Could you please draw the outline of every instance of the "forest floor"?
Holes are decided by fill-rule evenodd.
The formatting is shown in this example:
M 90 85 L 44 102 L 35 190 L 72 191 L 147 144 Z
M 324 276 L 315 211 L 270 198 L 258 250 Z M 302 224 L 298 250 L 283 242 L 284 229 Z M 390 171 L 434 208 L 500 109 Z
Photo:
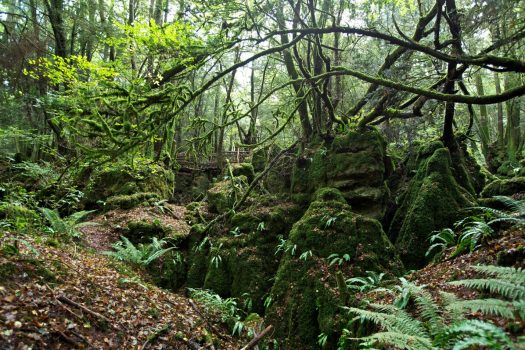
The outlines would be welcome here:
M 63 243 L 41 236 L 25 237 L 17 241 L 19 253 L 10 252 L 4 249 L 0 252 L 0 349 L 66 349 L 83 348 L 106 349 L 240 349 L 246 340 L 229 336 L 229 331 L 226 326 L 204 312 L 203 308 L 184 295 L 163 290 L 147 282 L 149 278 L 125 264 L 103 255 L 119 237 L 120 229 L 130 220 L 157 218 L 183 232 L 190 228 L 184 221 L 184 207 L 171 206 L 170 215 L 157 213 L 151 208 L 137 208 L 129 210 L 116 210 L 92 218 L 98 225 L 84 228 L 82 243 Z M 446 252 L 443 261 L 431 264 L 405 277 L 419 285 L 424 285 L 433 294 L 442 291 L 454 292 L 464 298 L 474 298 L 476 293 L 465 288 L 451 286 L 446 282 L 475 276 L 469 266 L 480 264 L 495 264 L 497 260 L 507 259 L 510 264 L 519 267 L 525 267 L 522 247 L 525 241 L 525 229 L 519 228 L 505 231 L 474 252 L 449 259 L 451 249 Z M 393 302 L 393 295 L 374 292 L 357 294 L 358 299 L 378 300 L 382 303 Z M 7 234 L 0 242 L 5 247 L 15 242 L 15 234 Z M 494 320 L 505 327 L 502 320 Z
M 241 339 L 228 336 L 229 330 L 217 320 L 208 317 L 198 305 L 183 295 L 163 290 L 146 282 L 144 278 L 124 264 L 101 254 L 102 250 L 107 250 L 111 242 L 119 238 L 111 228 L 117 227 L 122 220 L 144 217 L 145 213 L 138 209 L 125 212 L 112 212 L 107 218 L 97 217 L 95 221 L 107 220 L 107 225 L 94 226 L 87 231 L 84 237 L 85 244 L 64 244 L 36 237 L 17 241 L 19 253 L 0 252 L 0 349 L 68 349 L 83 348 L 108 349 L 212 349 L 220 343 L 220 349 L 238 349 L 242 347 Z M 6 243 L 14 244 L 14 234 L 2 237 L 2 247 Z M 214 334 L 218 329 L 223 334 Z
M 435 298 L 439 299 L 439 292 L 446 292 L 453 293 L 461 299 L 474 299 L 480 297 L 480 292 L 465 287 L 449 284 L 453 281 L 475 278 L 481 275 L 469 267 L 477 265 L 497 265 L 512 266 L 525 269 L 525 227 L 518 227 L 500 232 L 496 237 L 486 242 L 483 246 L 471 253 L 467 253 L 451 258 L 455 248 L 451 247 L 444 252 L 442 261 L 431 263 L 420 269 L 408 274 L 404 277 L 418 286 L 424 286 Z M 392 304 L 396 296 L 391 293 L 373 291 L 359 294 L 356 298 L 382 304 Z M 507 319 L 495 317 L 489 317 L 480 313 L 470 313 L 469 318 L 489 319 L 497 325 L 508 329 L 511 325 Z

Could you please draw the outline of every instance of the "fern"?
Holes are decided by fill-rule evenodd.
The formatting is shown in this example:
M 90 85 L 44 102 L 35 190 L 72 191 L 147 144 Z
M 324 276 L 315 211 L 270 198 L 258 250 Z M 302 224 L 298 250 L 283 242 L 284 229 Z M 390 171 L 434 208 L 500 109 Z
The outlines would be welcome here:
M 486 275 L 494 276 L 498 278 L 507 280 L 508 281 L 520 284 L 525 284 L 525 270 L 521 268 L 507 267 L 488 265 L 479 265 L 475 266 L 470 267 L 476 271 L 482 273 Z
M 455 285 L 463 286 L 468 288 L 482 290 L 487 290 L 491 293 L 499 294 L 505 297 L 512 299 L 521 299 L 525 298 L 525 286 L 518 285 L 509 281 L 502 280 L 498 279 L 467 279 L 469 280 L 455 281 L 449 283 Z
M 410 335 L 404 334 L 397 332 L 378 332 L 370 336 L 361 338 L 362 341 L 360 345 L 366 349 L 370 349 L 374 346 L 381 345 L 393 345 L 396 349 L 417 350 L 430 350 L 439 349 L 432 345 L 431 339 L 420 336 Z
M 487 347 L 494 350 L 499 349 L 519 349 L 513 343 L 509 336 L 500 328 L 490 323 L 478 320 L 467 320 L 452 326 L 447 330 L 448 339 L 455 340 L 453 350 L 467 349 L 476 346 L 480 346 Z
M 370 309 L 362 309 L 353 307 L 345 308 L 354 317 L 352 321 L 370 322 L 378 326 L 380 331 L 366 337 L 354 338 L 346 328 L 340 341 L 344 343 L 345 339 L 359 340 L 362 347 L 369 349 L 376 347 L 403 349 L 462 349 L 483 347 L 493 349 L 519 349 L 503 329 L 491 323 L 477 320 L 468 320 L 464 317 L 468 311 L 512 319 L 518 317 L 523 321 L 525 314 L 524 270 L 504 267 L 488 266 L 475 266 L 474 269 L 494 278 L 455 281 L 450 284 L 487 290 L 511 300 L 491 299 L 461 300 L 453 294 L 441 292 L 438 302 L 422 287 L 401 278 L 401 285 L 395 288 L 402 297 L 397 299 L 395 305 L 387 305 L 369 304 Z M 414 315 L 399 307 L 405 307 L 409 300 L 413 300 L 416 307 Z
M 486 315 L 491 315 L 503 317 L 509 319 L 515 319 L 513 303 L 509 303 L 509 302 L 498 299 L 475 299 L 473 300 L 460 300 L 450 304 L 446 306 L 448 310 L 456 310 L 464 313 L 467 309 L 473 312 L 480 312 Z
M 121 240 L 112 246 L 115 251 L 107 251 L 102 253 L 115 258 L 118 260 L 128 262 L 141 267 L 144 267 L 150 264 L 171 250 L 175 249 L 175 247 L 164 248 L 166 241 L 153 238 L 152 243 L 148 244 L 140 244 L 136 246 L 125 237 L 121 236 Z
M 40 208 L 45 218 L 50 224 L 49 230 L 54 234 L 60 235 L 71 238 L 79 238 L 81 235 L 79 229 L 83 227 L 97 224 L 90 222 L 82 222 L 86 217 L 95 212 L 95 210 L 87 211 L 80 211 L 73 214 L 65 218 L 61 218 L 58 211 L 46 208 Z

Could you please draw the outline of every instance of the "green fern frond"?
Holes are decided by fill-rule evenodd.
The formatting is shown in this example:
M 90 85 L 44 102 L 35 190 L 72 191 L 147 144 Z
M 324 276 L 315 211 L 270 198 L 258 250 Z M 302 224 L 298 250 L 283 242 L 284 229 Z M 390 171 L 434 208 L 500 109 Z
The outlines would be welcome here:
M 414 296 L 414 300 L 418 310 L 420 316 L 423 320 L 428 322 L 429 327 L 431 334 L 437 334 L 442 331 L 445 326 L 442 318 L 440 312 L 439 306 L 432 298 L 429 292 L 423 290 L 419 290 L 419 292 Z
M 449 282 L 451 285 L 462 286 L 473 289 L 482 290 L 487 290 L 493 293 L 499 294 L 512 300 L 525 298 L 525 286 L 521 286 L 511 282 L 498 279 L 469 279 L 465 280 Z
M 475 345 L 487 347 L 491 349 L 515 349 L 512 341 L 503 329 L 488 322 L 477 320 L 467 320 L 451 326 L 448 330 L 448 337 L 455 340 L 453 350 L 467 349 Z
M 512 267 L 508 267 L 489 265 L 479 265 L 475 266 L 470 267 L 476 271 L 484 274 L 492 276 L 522 285 L 525 285 L 525 269 Z
M 431 339 L 421 336 L 409 335 L 397 332 L 379 332 L 372 335 L 362 338 L 361 346 L 367 347 L 379 345 L 382 346 L 388 345 L 393 347 L 397 349 L 416 350 L 430 350 L 439 349 L 432 345 Z
M 381 328 L 389 332 L 397 332 L 409 335 L 413 335 L 415 336 L 428 334 L 419 320 L 413 318 L 403 310 L 397 309 L 395 313 L 379 312 L 350 307 L 346 308 L 351 314 L 355 314 L 360 321 L 368 321 L 377 325 Z M 371 304 L 372 307 L 381 309 L 385 305 Z
M 447 306 L 447 311 L 454 312 L 465 312 L 465 310 L 470 310 L 473 312 L 480 312 L 486 315 L 491 315 L 503 317 L 509 319 L 515 319 L 513 304 L 499 299 L 477 299 L 473 300 L 461 300 L 451 304 Z
M 525 201 L 521 200 L 517 200 L 507 196 L 493 196 L 494 199 L 498 201 L 514 213 L 518 215 L 525 215 Z
M 464 309 L 452 307 L 456 302 L 462 301 L 455 294 L 441 291 L 440 294 L 440 298 L 442 302 L 444 314 L 444 318 L 446 316 L 448 323 L 452 323 L 459 322 L 465 319 L 464 313 Z
M 93 213 L 97 211 L 95 210 L 89 210 L 87 211 L 82 211 L 76 212 L 72 214 L 65 219 L 66 220 L 70 223 L 74 225 L 75 224 L 77 224 L 82 221 L 87 217 Z

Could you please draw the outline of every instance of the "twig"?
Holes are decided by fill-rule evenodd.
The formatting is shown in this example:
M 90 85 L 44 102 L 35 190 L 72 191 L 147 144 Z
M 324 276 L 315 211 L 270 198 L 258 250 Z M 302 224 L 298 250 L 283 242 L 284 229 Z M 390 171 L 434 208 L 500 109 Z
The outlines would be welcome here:
M 188 346 L 191 350 L 199 350 L 203 348 L 197 343 L 191 340 L 187 340 L 186 342 Z
M 247 345 L 240 349 L 241 350 L 247 350 L 252 348 L 268 334 L 273 328 L 273 327 L 274 326 L 270 325 L 267 327 L 260 333 L 250 341 Z
M 105 316 L 90 309 L 78 303 L 77 303 L 63 295 L 60 296 L 56 298 L 56 299 L 61 302 L 74 306 L 98 318 L 103 320 L 108 323 L 111 327 L 117 330 L 121 330 L 121 328 L 113 324 L 111 320 Z
M 80 339 L 86 344 L 90 347 L 92 348 L 96 348 L 88 339 L 79 333 L 73 330 L 70 330 L 71 333 Z
M 223 335 L 220 331 L 216 329 L 212 323 L 202 314 L 195 303 L 190 299 L 187 300 L 190 305 L 199 316 L 202 320 L 203 319 L 212 331 L 214 333 L 220 338 L 224 340 L 228 340 L 228 338 Z
M 54 331 L 59 334 L 65 341 L 73 345 L 77 348 L 81 348 L 81 344 L 80 344 L 72 338 L 68 336 L 62 332 L 58 330 Z

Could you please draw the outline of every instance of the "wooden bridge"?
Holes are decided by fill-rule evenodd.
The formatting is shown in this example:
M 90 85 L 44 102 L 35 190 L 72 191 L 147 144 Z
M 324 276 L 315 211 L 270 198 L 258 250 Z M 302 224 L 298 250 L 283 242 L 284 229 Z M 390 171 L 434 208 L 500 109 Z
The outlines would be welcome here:
M 176 159 L 176 160 L 180 167 L 180 170 L 193 171 L 220 171 L 227 161 L 232 164 L 243 163 L 251 155 L 251 151 L 244 151 L 238 150 L 236 151 L 226 151 L 221 154 L 215 153 L 206 156 L 196 157 L 192 154 L 188 153 L 178 153 Z

